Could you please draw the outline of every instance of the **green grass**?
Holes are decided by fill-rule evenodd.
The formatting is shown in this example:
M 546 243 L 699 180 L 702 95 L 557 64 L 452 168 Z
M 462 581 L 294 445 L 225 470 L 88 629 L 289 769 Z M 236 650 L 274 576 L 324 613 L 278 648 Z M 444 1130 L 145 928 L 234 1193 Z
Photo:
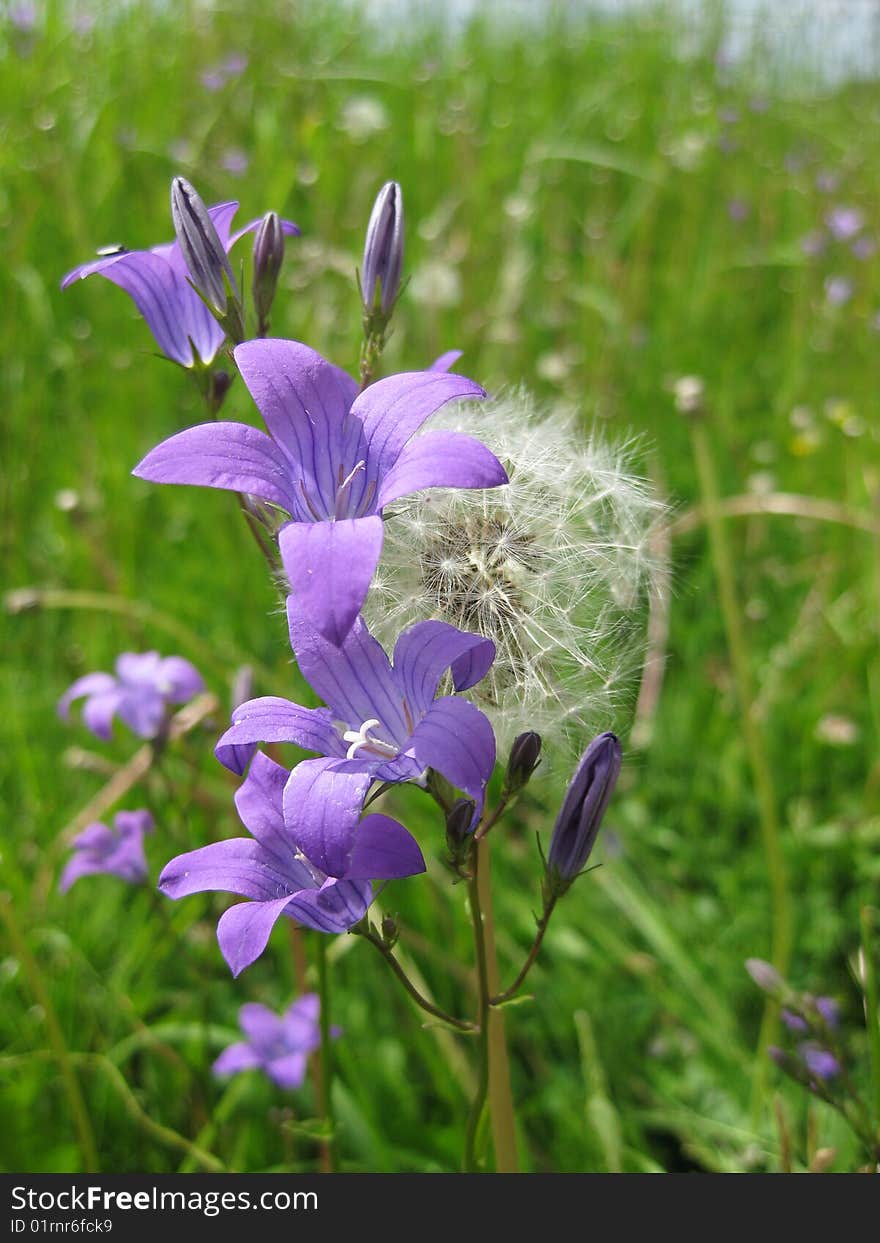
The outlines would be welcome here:
M 799 245 L 836 201 L 861 207 L 871 232 L 879 216 L 880 120 L 874 83 L 820 86 L 808 65 L 797 81 L 756 49 L 734 71 L 717 71 L 718 21 L 691 32 L 687 60 L 674 17 L 543 22 L 528 32 L 472 20 L 457 37 L 441 37 L 423 11 L 403 49 L 324 5 L 266 5 L 257 21 L 235 0 L 208 13 L 199 5 L 110 7 L 86 37 L 70 32 L 56 3 L 31 37 L 6 33 L 0 47 L 0 152 L 3 585 L 107 593 L 123 604 L 115 611 L 59 607 L 4 614 L 0 741 L 5 815 L 2 882 L 29 955 L 10 940 L 0 963 L 1 1088 L 0 1167 L 31 1171 L 83 1169 L 69 1086 L 79 1082 L 102 1170 L 196 1169 L 193 1142 L 231 1170 L 313 1169 L 315 1143 L 287 1124 L 314 1116 L 309 1087 L 285 1098 L 255 1075 L 219 1085 L 209 1071 L 245 1000 L 287 1003 L 296 987 L 284 928 L 259 962 L 233 983 L 215 945 L 214 925 L 227 900 L 195 897 L 177 905 L 97 879 L 58 896 L 56 836 L 102 785 L 99 774 L 64 762 L 73 744 L 122 764 L 137 748 L 121 728 L 110 748 L 57 721 L 54 703 L 73 679 L 129 650 L 177 651 L 197 662 L 224 709 L 167 758 L 176 801 L 157 779 L 131 793 L 125 806 L 153 805 L 160 826 L 148 849 L 154 874 L 173 853 L 234 832 L 233 788 L 212 757 L 236 664 L 258 666 L 257 693 L 294 692 L 284 624 L 262 563 L 228 495 L 152 487 L 128 471 L 163 436 L 202 417 L 195 389 L 177 369 L 151 356 L 151 340 L 121 292 L 97 280 L 60 293 L 58 278 L 109 241 L 144 247 L 169 238 L 168 181 L 184 171 L 209 201 L 240 197 L 244 220 L 272 206 L 300 223 L 304 236 L 290 246 L 273 330 L 309 342 L 341 365 L 356 366 L 360 327 L 354 273 L 374 192 L 390 176 L 404 186 L 411 286 L 400 307 L 387 368 L 419 368 L 447 347 L 465 348 L 461 369 L 491 389 L 520 381 L 618 438 L 641 437 L 642 464 L 683 514 L 699 497 L 687 426 L 672 408 L 670 381 L 693 372 L 707 383 L 711 440 L 725 494 L 794 493 L 843 503 L 877 520 L 880 259 L 858 260 L 839 242 L 813 259 Z M 647 744 L 630 748 L 609 821 L 621 846 L 561 904 L 529 984 L 536 1001 L 510 1010 L 513 1075 L 526 1169 L 779 1169 L 779 1142 L 768 1100 L 757 1117 L 749 1109 L 761 1003 L 741 964 L 770 950 L 769 884 L 707 534 L 702 524 L 674 540 L 666 676 Z M 876 902 L 880 867 L 878 537 L 847 524 L 754 514 L 728 523 L 752 672 L 795 903 L 793 983 L 838 996 L 856 1029 L 862 1004 L 849 970 L 859 943 L 859 907 Z M 336 1109 L 344 1169 L 392 1171 L 457 1169 L 468 1104 L 468 1042 L 422 1025 L 370 947 L 346 937 L 335 944 Z M 463 890 L 447 885 L 440 832 L 413 791 L 393 796 L 431 857 L 428 880 L 396 883 L 382 899 L 403 921 L 403 942 L 442 1005 L 469 1006 L 467 984 L 445 970 L 449 958 L 470 962 Z M 541 773 L 493 855 L 501 973 L 511 975 L 529 945 L 539 898 L 532 831 L 551 827 L 564 775 Z M 834 1169 L 854 1169 L 861 1157 L 832 1114 L 814 1105 L 820 1145 L 836 1147 Z M 234 50 L 249 55 L 246 72 L 213 94 L 198 78 Z M 798 1089 L 776 1081 L 802 1163 L 807 1108 Z M 436 263 L 455 276 L 448 306 L 418 300 Z M 847 305 L 828 306 L 823 281 L 839 273 L 855 283 Z M 382 127 L 356 137 L 350 116 L 367 99 Z M 224 153 L 240 147 L 251 159 L 244 178 L 222 171 Z M 821 722 L 845 716 L 854 738 L 831 745 Z M 55 1054 L 48 998 L 67 1057 L 67 1078 Z M 225 413 L 254 417 L 239 384 Z M 841 177 L 833 196 L 815 184 L 825 169 Z M 632 714 L 624 709 L 610 724 L 627 738 Z M 58 506 L 61 489 L 77 491 L 73 512 Z M 745 220 L 731 220 L 730 201 L 748 204 Z

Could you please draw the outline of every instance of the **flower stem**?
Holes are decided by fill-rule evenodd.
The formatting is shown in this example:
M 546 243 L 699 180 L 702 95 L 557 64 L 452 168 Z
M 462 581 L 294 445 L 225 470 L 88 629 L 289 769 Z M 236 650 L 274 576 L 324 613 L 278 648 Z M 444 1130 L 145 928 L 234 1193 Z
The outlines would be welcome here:
M 538 928 L 535 939 L 527 957 L 519 973 L 511 986 L 502 993 L 494 995 L 490 998 L 490 1006 L 496 1006 L 502 1004 L 514 996 L 521 986 L 532 966 L 536 960 L 542 944 L 544 936 L 557 901 L 556 896 L 550 896 L 547 901 L 543 912 L 538 924 Z
M 720 496 L 714 460 L 706 427 L 701 419 L 691 419 L 690 424 L 692 446 L 717 580 L 722 614 L 741 714 L 743 735 L 758 802 L 761 837 L 771 889 L 771 961 L 780 974 L 785 975 L 791 950 L 792 930 L 791 900 L 777 812 L 777 801 L 763 732 L 754 711 L 754 699 L 747 644 L 742 624 L 732 557 L 720 508 Z M 753 1087 L 753 1113 L 759 1109 L 766 1088 L 769 1065 L 766 1052 L 778 1022 L 775 1004 L 769 999 L 765 1008 L 757 1049 Z
M 477 864 L 476 887 L 479 892 L 480 911 L 483 925 L 486 962 L 489 1101 L 496 1169 L 497 1173 L 517 1173 L 519 1166 L 516 1139 L 516 1121 L 510 1081 L 510 1069 L 505 1030 L 505 1016 L 502 1011 L 491 1009 L 490 998 L 501 987 L 495 942 L 494 917 L 491 893 L 490 842 L 485 839 L 478 842 L 475 857 Z
M 489 1087 L 489 987 L 484 923 L 482 915 L 479 876 L 481 859 L 479 846 L 473 853 L 472 874 L 469 883 L 469 895 L 474 937 L 478 992 L 479 1065 L 477 1087 L 466 1127 L 463 1164 L 465 1172 L 478 1172 L 476 1142 L 481 1119 L 486 1103 Z
M 472 1032 L 476 1030 L 475 1025 L 468 1021 L 459 1019 L 447 1013 L 424 997 L 409 978 L 389 947 L 365 922 L 353 928 L 352 932 L 363 937 L 378 950 L 412 999 L 420 1008 L 433 1017 L 463 1032 Z
M 320 1074 L 318 1078 L 318 1111 L 325 1124 L 329 1136 L 321 1144 L 322 1173 L 334 1173 L 336 1164 L 336 1142 L 332 1102 L 332 1080 L 333 1074 L 330 1015 L 330 995 L 326 937 L 318 933 L 317 945 L 318 989 L 320 1000 Z

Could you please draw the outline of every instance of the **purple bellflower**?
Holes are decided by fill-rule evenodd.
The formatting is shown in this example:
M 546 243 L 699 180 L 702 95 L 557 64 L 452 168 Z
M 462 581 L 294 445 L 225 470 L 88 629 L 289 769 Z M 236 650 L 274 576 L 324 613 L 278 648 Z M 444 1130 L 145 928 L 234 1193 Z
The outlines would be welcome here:
M 155 651 L 140 654 L 122 653 L 116 661 L 115 675 L 104 672 L 91 673 L 75 681 L 58 703 L 58 712 L 67 721 L 71 703 L 78 698 L 87 697 L 82 713 L 84 723 L 99 739 L 110 740 L 113 716 L 117 716 L 139 736 L 150 740 L 160 734 L 167 712 L 167 705 L 185 703 L 205 688 L 202 677 L 190 662 L 175 656 L 163 658 Z
M 249 899 L 226 910 L 217 926 L 219 948 L 235 976 L 262 954 L 274 925 L 282 914 L 320 932 L 343 933 L 360 921 L 374 898 L 371 880 L 400 878 L 425 871 L 425 862 L 416 841 L 402 825 L 381 813 L 359 817 L 371 778 L 368 774 L 338 772 L 317 783 L 309 761 L 301 764 L 291 773 L 259 752 L 235 797 L 237 811 L 253 837 L 224 840 L 182 855 L 169 862 L 159 878 L 159 889 L 172 900 L 202 891 L 226 891 Z
M 74 853 L 64 869 L 59 884 L 60 892 L 66 892 L 82 876 L 96 874 L 110 874 L 132 884 L 139 884 L 146 881 L 148 872 L 143 843 L 144 834 L 153 830 L 153 818 L 147 810 L 121 811 L 114 818 L 114 828 L 98 822 L 89 825 L 73 839 Z
M 452 399 L 485 397 L 485 391 L 469 379 L 438 369 L 392 375 L 359 392 L 355 381 L 304 344 L 289 340 L 265 339 L 248 341 L 234 349 L 235 360 L 271 435 L 237 422 L 206 423 L 178 433 L 154 448 L 132 472 L 153 482 L 201 485 L 249 493 L 286 511 L 291 519 L 279 532 L 279 546 L 287 577 L 305 615 L 326 639 L 340 646 L 364 603 L 382 548 L 383 508 L 399 498 L 429 487 L 485 488 L 507 483 L 507 475 L 495 456 L 477 440 L 460 433 L 434 430 L 412 439 L 425 420 Z
M 262 697 L 243 704 L 233 712 L 231 727 L 220 739 L 214 752 L 222 763 L 237 772 L 248 747 L 258 743 L 291 742 L 329 758 L 299 765 L 335 774 L 342 771 L 364 773 L 383 783 L 420 780 L 427 768 L 433 768 L 476 801 L 479 815 L 496 758 L 493 729 L 485 715 L 467 700 L 455 695 L 434 696 L 448 669 L 456 692 L 470 688 L 484 676 L 494 660 L 495 644 L 479 635 L 460 631 L 448 623 L 432 620 L 418 623 L 398 636 L 392 662 L 359 617 L 340 647 L 323 639 L 303 616 L 298 600 L 289 596 L 287 604 L 291 643 L 301 674 L 328 706 L 309 709 L 278 697 Z
M 299 1088 L 305 1078 L 308 1055 L 320 1046 L 320 1000 L 316 993 L 308 993 L 297 999 L 280 1016 L 259 1003 L 246 1003 L 239 1011 L 239 1025 L 246 1038 L 226 1048 L 213 1065 L 213 1074 L 220 1076 L 228 1076 L 252 1069 L 260 1069 L 281 1089 Z M 333 1029 L 333 1036 L 339 1036 L 339 1029 Z
M 163 354 L 185 368 L 211 363 L 225 339 L 224 332 L 208 308 L 190 285 L 190 275 L 178 241 L 143 250 L 120 250 L 79 266 L 66 274 L 61 283 L 62 290 L 77 280 L 99 273 L 128 293 L 146 322 Z M 232 234 L 230 228 L 239 203 L 233 201 L 219 204 L 207 210 L 224 250 L 228 252 L 239 239 L 259 228 L 261 220 L 254 220 Z M 289 221 L 281 221 L 282 228 L 285 234 L 299 234 L 298 226 Z
M 832 1052 L 826 1049 L 816 1042 L 809 1041 L 802 1043 L 799 1047 L 799 1053 L 809 1074 L 816 1079 L 826 1081 L 834 1078 L 840 1073 L 841 1067 L 839 1062 Z
M 548 857 L 548 879 L 552 892 L 562 894 L 584 868 L 595 843 L 604 814 L 614 789 L 621 766 L 621 745 L 614 733 L 606 732 L 593 740 L 584 753 L 567 791 L 553 831 Z

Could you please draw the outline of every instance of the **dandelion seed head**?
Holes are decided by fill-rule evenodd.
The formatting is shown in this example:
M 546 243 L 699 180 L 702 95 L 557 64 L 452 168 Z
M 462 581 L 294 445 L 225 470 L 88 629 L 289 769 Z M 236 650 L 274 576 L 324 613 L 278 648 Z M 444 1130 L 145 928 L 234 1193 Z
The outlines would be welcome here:
M 570 411 L 541 409 L 527 392 L 515 389 L 487 403 L 464 405 L 440 415 L 430 425 L 471 434 L 491 448 L 507 468 L 511 483 L 492 490 L 435 490 L 418 494 L 386 511 L 384 552 L 367 604 L 367 620 L 374 633 L 390 645 L 401 630 L 427 617 L 442 620 L 493 639 L 498 653 L 491 671 L 470 693 L 491 718 L 503 751 L 522 730 L 534 730 L 568 754 L 583 749 L 584 734 L 609 726 L 616 703 L 629 688 L 642 651 L 646 600 L 655 567 L 651 537 L 664 509 L 648 484 L 631 473 L 632 446 L 617 447 L 598 437 L 584 437 Z

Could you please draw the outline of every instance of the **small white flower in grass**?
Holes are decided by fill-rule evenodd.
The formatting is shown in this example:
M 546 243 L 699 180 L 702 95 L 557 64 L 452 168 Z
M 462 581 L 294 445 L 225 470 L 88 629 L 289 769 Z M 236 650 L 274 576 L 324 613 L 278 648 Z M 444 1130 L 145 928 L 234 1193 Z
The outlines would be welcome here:
M 542 411 L 527 391 L 511 391 L 492 401 L 441 412 L 430 426 L 469 432 L 493 450 L 508 470 L 510 484 L 493 490 L 432 490 L 394 507 L 385 526 L 384 553 L 365 608 L 370 628 L 387 643 L 419 619 L 434 618 L 493 639 L 498 652 L 490 673 L 469 693 L 490 716 L 502 752 L 525 729 L 538 731 L 547 741 L 580 752 L 585 736 L 611 724 L 610 709 L 626 689 L 642 655 L 646 597 L 655 569 L 651 536 L 665 509 L 646 482 L 632 475 L 630 450 L 584 434 L 566 410 Z

